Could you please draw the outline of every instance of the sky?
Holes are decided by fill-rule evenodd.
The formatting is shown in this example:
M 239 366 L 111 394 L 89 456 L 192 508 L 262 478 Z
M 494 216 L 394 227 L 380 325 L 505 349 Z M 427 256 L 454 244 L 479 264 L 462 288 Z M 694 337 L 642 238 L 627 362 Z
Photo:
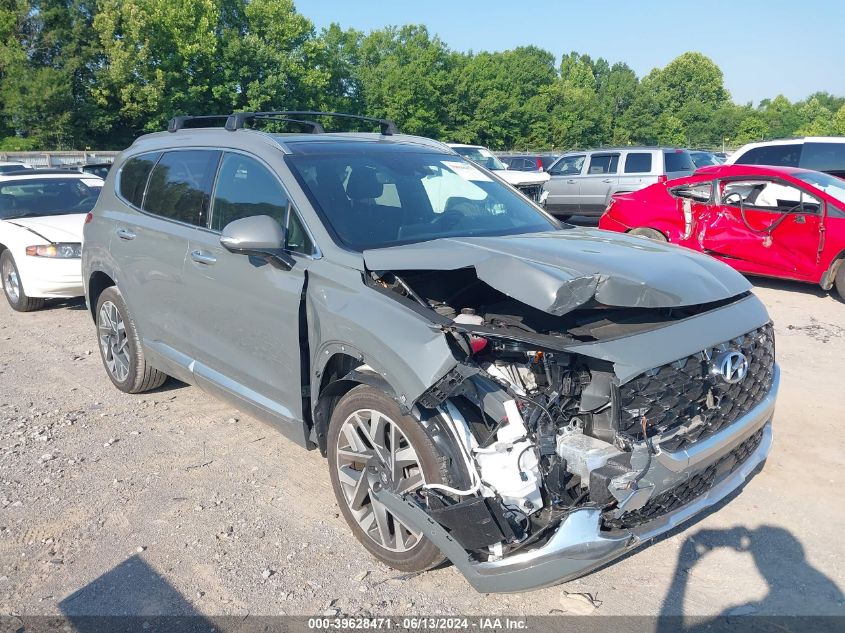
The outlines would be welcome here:
M 454 51 L 497 51 L 532 44 L 560 56 L 571 51 L 627 63 L 640 77 L 689 50 L 700 51 L 715 61 L 724 73 L 726 87 L 736 103 L 756 102 L 782 94 L 794 102 L 820 90 L 845 97 L 845 0 L 746 0 L 694 2 L 643 0 L 572 1 L 568 0 L 450 0 L 297 0 L 297 10 L 311 19 L 319 30 L 333 22 L 367 32 L 390 25 L 424 24 Z

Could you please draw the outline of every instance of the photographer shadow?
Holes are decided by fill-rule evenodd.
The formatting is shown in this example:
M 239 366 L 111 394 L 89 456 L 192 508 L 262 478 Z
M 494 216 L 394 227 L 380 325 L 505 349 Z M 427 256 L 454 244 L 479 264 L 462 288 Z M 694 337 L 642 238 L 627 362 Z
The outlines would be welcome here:
M 768 619 L 773 622 L 781 618 L 812 621 L 816 630 L 826 630 L 845 615 L 845 597 L 835 582 L 807 562 L 802 544 L 788 531 L 779 527 L 764 525 L 756 529 L 741 527 L 720 530 L 714 529 L 702 529 L 687 538 L 681 548 L 672 582 L 662 605 L 661 614 L 657 628 L 657 632 L 680 631 L 689 632 L 718 630 L 720 625 L 727 625 L 741 616 L 755 616 Z M 720 548 L 750 554 L 759 572 L 768 585 L 768 593 L 761 600 L 751 601 L 733 606 L 714 618 L 678 618 L 684 614 L 684 604 L 688 594 L 691 570 L 709 553 Z

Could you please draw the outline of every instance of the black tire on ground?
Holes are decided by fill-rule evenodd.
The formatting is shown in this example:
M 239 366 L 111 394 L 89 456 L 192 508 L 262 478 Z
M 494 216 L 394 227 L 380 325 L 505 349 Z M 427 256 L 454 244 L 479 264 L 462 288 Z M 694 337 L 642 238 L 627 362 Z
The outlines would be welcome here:
M 845 301 L 845 260 L 842 260 L 838 266 L 837 272 L 834 279 L 834 285 L 837 292 L 842 300 Z
M 328 429 L 328 461 L 332 486 L 339 506 L 347 523 L 358 540 L 376 558 L 395 569 L 406 572 L 422 571 L 438 566 L 445 558 L 436 546 L 422 536 L 414 545 L 405 551 L 398 552 L 384 547 L 368 535 L 355 518 L 341 486 L 341 468 L 338 462 L 339 440 L 344 443 L 346 435 L 341 440 L 341 434 L 344 424 L 357 412 L 372 410 L 379 412 L 395 424 L 415 451 L 426 483 L 439 483 L 449 485 L 448 460 L 437 451 L 420 425 L 414 418 L 402 414 L 396 402 L 384 393 L 367 385 L 359 385 L 346 394 L 338 403 L 333 412 Z M 368 492 L 363 506 L 373 508 Z M 366 475 L 366 469 L 361 465 L 362 470 Z
M 131 315 L 121 294 L 117 287 L 113 286 L 106 289 L 100 294 L 95 312 L 97 328 L 98 346 L 107 375 L 117 388 L 126 393 L 141 393 L 161 386 L 167 378 L 166 374 L 150 366 L 146 362 L 138 333 Z M 127 351 L 123 372 L 116 368 L 115 356 L 119 348 Z M 105 338 L 112 331 L 108 323 L 115 320 L 115 313 L 123 327 L 116 327 L 117 335 L 112 339 Z
M 667 237 L 662 233 L 656 229 L 645 227 L 639 227 L 631 230 L 628 234 L 649 239 L 660 242 L 668 242 Z
M 28 312 L 40 309 L 44 306 L 45 299 L 28 297 L 25 293 L 21 279 L 14 258 L 8 249 L 0 253 L 0 284 L 2 284 L 4 294 L 11 308 L 16 311 L 21 312 Z M 9 293 L 13 282 L 16 289 L 17 295 L 16 297 Z M 14 276 L 14 281 L 11 279 L 7 279 L 7 273 Z

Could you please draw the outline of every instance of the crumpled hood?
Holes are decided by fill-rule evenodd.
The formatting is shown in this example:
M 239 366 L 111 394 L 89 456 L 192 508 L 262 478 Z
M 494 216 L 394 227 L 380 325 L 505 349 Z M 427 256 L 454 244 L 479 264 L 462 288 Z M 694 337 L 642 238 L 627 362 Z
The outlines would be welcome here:
M 736 271 L 708 256 L 680 247 L 616 233 L 587 228 L 572 228 L 558 231 L 497 237 L 459 237 L 365 251 L 364 262 L 369 270 L 450 270 L 474 266 L 478 278 L 493 288 L 528 305 L 555 315 L 562 315 L 595 298 L 600 303 L 611 306 L 657 308 L 702 304 L 735 296 L 751 289 L 750 283 Z
M 83 227 L 86 214 L 82 213 L 26 218 L 8 219 L 6 222 L 28 229 L 51 242 L 60 242 L 81 243 L 83 238 Z
M 550 180 L 549 174 L 542 172 L 530 172 L 515 170 L 493 170 L 495 174 L 510 184 L 516 186 L 523 185 L 533 185 L 537 184 L 542 185 Z

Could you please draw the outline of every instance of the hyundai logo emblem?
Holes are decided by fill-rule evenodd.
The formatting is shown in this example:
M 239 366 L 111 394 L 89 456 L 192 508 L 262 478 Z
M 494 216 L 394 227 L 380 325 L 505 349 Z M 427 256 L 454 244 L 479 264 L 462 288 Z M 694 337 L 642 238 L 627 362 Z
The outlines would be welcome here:
M 733 384 L 740 382 L 746 377 L 749 367 L 749 362 L 745 355 L 738 351 L 727 351 L 719 354 L 713 361 L 711 367 L 711 373 L 720 376 L 726 383 Z

